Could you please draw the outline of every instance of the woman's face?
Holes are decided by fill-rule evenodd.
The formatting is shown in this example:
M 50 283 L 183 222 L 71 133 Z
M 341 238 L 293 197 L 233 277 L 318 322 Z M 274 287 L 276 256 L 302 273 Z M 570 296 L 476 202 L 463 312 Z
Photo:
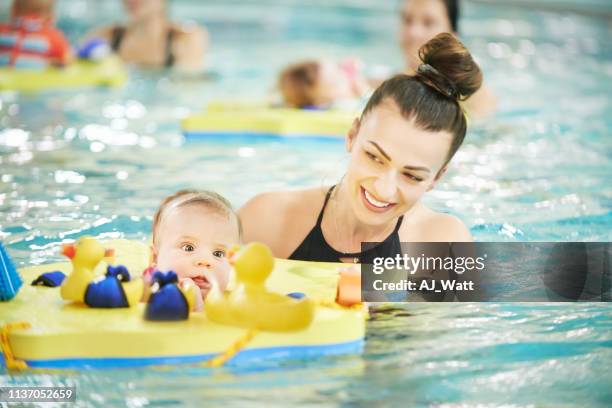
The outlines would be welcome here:
M 399 39 L 401 47 L 405 57 L 411 65 L 414 65 L 418 59 L 418 49 L 433 37 L 442 32 L 452 32 L 452 28 L 445 5 L 443 0 L 405 0 L 401 8 L 400 13 L 401 22 L 400 24 Z
M 444 131 L 435 132 L 424 130 L 402 116 L 394 101 L 384 101 L 365 116 L 360 124 L 355 123 L 347 138 L 347 148 L 351 155 L 349 166 L 345 178 L 348 188 L 352 209 L 358 220 L 367 225 L 383 225 L 388 223 L 409 211 L 420 199 L 424 193 L 433 187 L 445 170 L 444 166 L 452 139 L 451 133 Z
M 166 0 L 123 0 L 125 8 L 129 15 L 131 19 L 136 20 L 141 20 L 156 14 L 165 13 Z

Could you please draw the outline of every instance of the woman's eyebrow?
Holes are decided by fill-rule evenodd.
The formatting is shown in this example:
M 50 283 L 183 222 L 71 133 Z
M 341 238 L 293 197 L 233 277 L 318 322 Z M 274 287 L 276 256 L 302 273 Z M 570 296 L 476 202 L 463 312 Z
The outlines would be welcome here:
M 404 166 L 404 168 L 409 170 L 422 171 L 429 173 L 431 172 L 429 168 L 422 166 L 415 166 L 408 165 Z M 372 141 L 367 141 L 371 144 L 389 161 L 391 161 L 391 159 L 388 155 L 376 142 Z
M 389 155 L 375 142 L 373 141 L 367 141 L 371 144 L 379 151 L 381 155 L 382 155 L 389 161 L 391 161 L 391 159 Z
M 404 166 L 404 168 L 409 170 L 422 171 L 429 173 L 431 172 L 427 167 L 419 166 L 413 166 L 408 165 Z

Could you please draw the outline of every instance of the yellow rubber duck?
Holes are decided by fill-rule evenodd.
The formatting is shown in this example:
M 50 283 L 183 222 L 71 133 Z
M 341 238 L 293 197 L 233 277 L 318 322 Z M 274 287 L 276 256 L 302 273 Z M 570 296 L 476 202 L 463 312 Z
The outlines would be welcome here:
M 98 264 L 104 257 L 112 257 L 115 252 L 111 249 L 106 249 L 93 237 L 86 236 L 81 238 L 74 244 L 64 244 L 62 248 L 62 254 L 66 256 L 71 260 L 72 266 L 72 271 L 66 278 L 61 286 L 60 292 L 63 299 L 78 302 L 83 302 L 85 293 L 87 287 L 95 278 L 94 270 Z
M 74 244 L 64 244 L 61 253 L 71 259 L 72 267 L 72 271 L 65 279 L 61 286 L 60 291 L 61 297 L 65 300 L 77 302 L 84 302 L 87 289 L 90 284 L 97 281 L 94 270 L 99 263 L 106 257 L 109 263 L 114 260 L 114 250 L 105 248 L 93 237 L 86 236 L 81 238 Z M 129 306 L 137 304 L 142 296 L 144 285 L 142 279 L 139 278 L 120 283 Z
M 264 285 L 274 266 L 274 259 L 270 250 L 265 244 L 255 242 L 248 245 L 237 255 L 233 264 L 236 275 L 236 288 L 228 294 L 223 294 L 215 284 L 206 298 L 204 310 L 210 320 L 218 323 L 270 331 L 295 331 L 307 328 L 312 321 L 314 314 L 314 303 L 307 298 L 295 299 L 280 294 L 269 292 Z

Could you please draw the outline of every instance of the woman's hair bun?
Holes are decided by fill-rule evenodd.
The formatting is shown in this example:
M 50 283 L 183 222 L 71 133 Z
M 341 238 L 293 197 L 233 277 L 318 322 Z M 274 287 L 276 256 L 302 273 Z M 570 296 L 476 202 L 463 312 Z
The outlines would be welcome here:
M 423 63 L 417 69 L 416 77 L 442 94 L 457 100 L 464 100 L 468 98 L 478 90 L 482 83 L 482 72 L 464 45 L 453 35 L 449 33 L 440 33 L 425 44 L 419 50 L 419 57 Z

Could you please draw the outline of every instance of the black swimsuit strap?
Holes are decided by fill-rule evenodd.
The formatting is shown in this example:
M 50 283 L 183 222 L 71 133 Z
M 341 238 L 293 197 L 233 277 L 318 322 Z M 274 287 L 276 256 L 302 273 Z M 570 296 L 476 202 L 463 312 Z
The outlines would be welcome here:
M 120 49 L 121 43 L 125 34 L 126 30 L 127 29 L 123 26 L 116 26 L 112 28 L 110 45 L 113 52 L 118 53 L 119 49 Z
M 326 194 L 323 205 L 318 216 L 316 225 L 320 227 L 325 209 L 331 196 L 333 189 L 337 186 L 333 185 L 335 186 L 330 187 Z
M 165 57 L 164 66 L 168 68 L 173 66 L 175 61 L 175 57 L 172 51 L 172 48 L 175 32 L 174 28 L 170 28 L 167 33 L 166 45 L 165 50 Z
M 401 226 L 403 219 L 403 215 L 399 217 L 394 230 L 393 233 L 393 234 L 398 233 L 399 230 Z

